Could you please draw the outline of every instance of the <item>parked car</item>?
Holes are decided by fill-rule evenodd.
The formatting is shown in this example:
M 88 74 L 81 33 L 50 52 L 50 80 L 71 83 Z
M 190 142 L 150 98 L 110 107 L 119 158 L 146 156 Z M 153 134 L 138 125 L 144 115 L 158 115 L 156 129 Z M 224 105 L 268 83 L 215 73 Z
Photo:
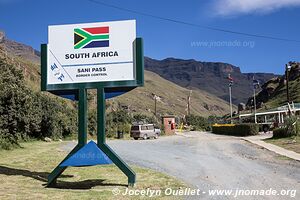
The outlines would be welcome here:
M 135 124 L 131 126 L 131 130 L 130 135 L 132 137 L 136 140 L 140 139 L 138 138 L 143 138 L 145 140 L 152 137 L 152 138 L 157 139 L 160 135 L 161 134 L 161 130 L 158 128 L 157 128 L 152 124 Z
M 155 126 L 154 127 L 155 132 L 159 137 L 161 135 L 161 131 L 160 128 L 159 128 Z

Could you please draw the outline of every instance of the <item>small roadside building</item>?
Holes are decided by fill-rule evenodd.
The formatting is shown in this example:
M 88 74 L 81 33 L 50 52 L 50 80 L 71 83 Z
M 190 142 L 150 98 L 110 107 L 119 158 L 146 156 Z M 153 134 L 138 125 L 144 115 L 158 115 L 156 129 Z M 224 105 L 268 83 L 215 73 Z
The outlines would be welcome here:
M 162 122 L 164 129 L 164 131 L 166 135 L 170 135 L 175 134 L 175 129 L 176 125 L 175 120 L 175 116 L 170 115 L 168 116 L 163 116 L 162 118 Z

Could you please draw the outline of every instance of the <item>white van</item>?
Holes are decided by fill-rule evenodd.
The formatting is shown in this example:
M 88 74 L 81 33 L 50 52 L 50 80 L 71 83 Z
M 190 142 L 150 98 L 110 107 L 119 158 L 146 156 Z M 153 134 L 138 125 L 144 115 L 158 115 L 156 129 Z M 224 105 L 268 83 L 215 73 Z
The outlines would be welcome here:
M 160 129 L 156 128 L 155 128 L 153 124 L 135 124 L 137 125 L 132 125 L 131 128 L 130 137 L 132 137 L 136 140 L 140 139 L 138 138 L 143 138 L 145 140 L 152 137 L 155 139 L 157 139 L 159 136 L 161 132 Z

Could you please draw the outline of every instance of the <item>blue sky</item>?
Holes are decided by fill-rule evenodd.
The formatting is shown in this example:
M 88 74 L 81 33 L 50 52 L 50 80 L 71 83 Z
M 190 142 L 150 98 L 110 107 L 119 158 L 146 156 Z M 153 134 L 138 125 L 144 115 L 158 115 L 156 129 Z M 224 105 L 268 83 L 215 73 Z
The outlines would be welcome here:
M 59 24 L 79 23 L 131 19 L 137 19 L 137 35 L 144 38 L 145 46 L 145 55 L 157 59 L 163 59 L 167 57 L 173 57 L 187 59 L 193 59 L 201 61 L 226 62 L 240 67 L 243 72 L 264 72 L 283 73 L 285 64 L 289 61 L 300 61 L 300 42 L 289 42 L 244 36 L 209 30 L 147 17 L 94 3 L 88 0 L 53 0 L 49 1 L 43 0 L 0 0 L 0 29 L 4 30 L 8 38 L 30 45 L 39 51 L 40 43 L 47 43 L 47 25 Z M 155 0 L 149 1 L 129 0 L 125 1 L 111 0 L 101 0 L 101 1 L 121 7 L 171 19 L 183 21 L 201 25 L 236 31 L 296 40 L 300 41 L 300 28 L 299 24 L 300 14 L 300 0 L 212 0 L 208 1 L 204 0 L 177 1 L 167 0 L 162 1 Z

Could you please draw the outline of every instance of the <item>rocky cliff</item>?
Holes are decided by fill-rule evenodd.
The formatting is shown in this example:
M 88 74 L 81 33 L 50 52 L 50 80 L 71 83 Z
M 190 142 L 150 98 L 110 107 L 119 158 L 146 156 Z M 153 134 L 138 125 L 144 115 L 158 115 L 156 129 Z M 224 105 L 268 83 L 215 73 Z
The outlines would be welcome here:
M 246 103 L 249 97 L 252 93 L 252 81 L 253 75 L 257 79 L 263 84 L 268 80 L 276 76 L 271 73 L 242 73 L 239 67 L 234 66 L 230 64 L 219 62 L 202 62 L 191 59 L 187 60 L 173 58 L 169 58 L 162 60 L 157 60 L 146 57 L 145 60 L 145 68 L 158 74 L 164 78 L 173 82 L 183 87 L 190 88 L 197 88 L 206 91 L 219 97 L 227 101 L 229 100 L 228 83 L 227 78 L 230 73 L 234 80 L 234 84 L 232 88 L 232 95 L 233 103 L 237 105 L 238 103 L 242 102 Z
M 16 42 L 5 37 L 5 32 L 1 31 L 0 32 L 0 47 L 4 50 L 9 54 L 23 58 L 31 62 L 35 63 L 39 63 L 40 61 L 39 52 L 27 45 Z
M 287 101 L 287 86 L 286 75 L 281 75 L 283 76 L 278 76 L 271 79 L 261 86 L 261 91 L 257 93 L 256 97 L 257 107 L 257 108 L 268 109 L 284 105 L 286 105 Z M 288 64 L 292 67 L 288 73 L 289 87 L 289 91 L 290 101 L 292 101 L 296 103 L 300 103 L 300 63 L 298 62 L 291 62 Z M 252 96 L 248 99 L 247 106 L 248 108 L 252 108 L 250 107 L 253 106 L 253 98 Z

